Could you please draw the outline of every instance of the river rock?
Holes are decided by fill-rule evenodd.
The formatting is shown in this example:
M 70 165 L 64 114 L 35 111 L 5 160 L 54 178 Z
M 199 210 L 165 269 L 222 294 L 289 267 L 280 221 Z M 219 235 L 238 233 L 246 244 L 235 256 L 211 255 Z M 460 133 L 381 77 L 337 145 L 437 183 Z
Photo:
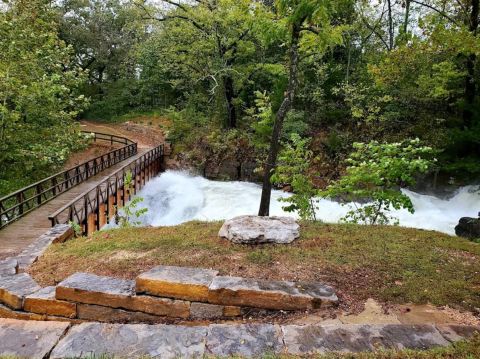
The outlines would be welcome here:
M 480 238 L 480 218 L 462 217 L 459 221 L 458 225 L 455 227 L 455 231 L 456 235 L 467 238 L 472 239 Z
M 273 217 L 251 216 L 241 216 L 225 221 L 219 232 L 220 237 L 228 239 L 234 243 L 245 244 L 255 244 L 272 243 L 283 244 L 290 243 L 299 237 L 299 226 L 293 218 L 272 216 Z

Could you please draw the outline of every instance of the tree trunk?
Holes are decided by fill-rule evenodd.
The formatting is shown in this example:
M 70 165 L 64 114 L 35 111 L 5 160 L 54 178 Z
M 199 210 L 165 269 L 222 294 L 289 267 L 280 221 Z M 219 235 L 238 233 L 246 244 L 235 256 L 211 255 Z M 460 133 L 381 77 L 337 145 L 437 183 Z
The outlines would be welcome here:
M 268 216 L 269 212 L 272 186 L 271 181 L 272 172 L 276 166 L 277 157 L 279 150 L 280 144 L 279 142 L 284 120 L 292 105 L 297 86 L 298 64 L 299 58 L 298 53 L 298 49 L 301 27 L 304 19 L 294 24 L 291 33 L 291 41 L 289 58 L 289 80 L 287 90 L 284 95 L 284 98 L 281 105 L 276 114 L 267 160 L 264 167 L 264 171 L 260 206 L 258 214 L 260 216 Z
M 406 0 L 405 5 L 405 12 L 404 21 L 402 29 L 402 32 L 405 36 L 408 30 L 408 27 L 410 11 L 410 4 L 411 6 L 410 0 Z
M 391 0 L 387 0 L 388 12 L 388 22 L 389 42 L 389 50 L 392 50 L 394 46 L 394 39 L 393 20 L 392 9 Z
M 463 113 L 463 118 L 465 127 L 470 127 L 473 119 L 474 113 L 473 109 L 476 95 L 475 69 L 476 59 L 476 54 L 471 54 L 467 57 L 466 64 L 467 73 L 465 81 L 465 90 L 464 95 L 465 101 Z M 477 35 L 477 31 L 479 23 L 479 0 L 471 0 L 471 9 L 470 18 L 468 19 L 469 31 L 475 36 Z
M 223 78 L 224 88 L 224 92 L 226 105 L 227 115 L 227 128 L 236 128 L 237 124 L 237 118 L 235 106 L 233 102 L 235 97 L 234 87 L 233 80 L 230 75 Z

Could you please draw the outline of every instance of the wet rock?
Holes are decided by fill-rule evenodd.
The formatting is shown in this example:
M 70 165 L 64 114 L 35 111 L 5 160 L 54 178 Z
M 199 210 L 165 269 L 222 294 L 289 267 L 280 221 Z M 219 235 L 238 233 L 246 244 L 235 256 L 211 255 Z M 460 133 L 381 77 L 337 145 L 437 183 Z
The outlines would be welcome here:
M 6 356 L 11 355 L 16 357 L 31 358 L 44 358 L 52 349 L 68 328 L 70 323 L 35 321 L 20 321 L 12 319 L 0 319 L 0 356 Z
M 205 352 L 205 345 L 206 327 L 189 327 L 179 326 L 130 324 L 132 325 L 86 323 L 73 327 L 59 343 L 52 352 L 50 358 L 81 357 L 98 357 L 106 354 L 126 358 L 135 358 L 148 356 L 166 358 L 179 358 L 202 357 Z
M 22 309 L 23 305 L 23 300 L 25 296 L 37 291 L 42 288 L 26 273 L 21 273 L 16 275 L 10 276 L 1 277 L 0 282 L 0 302 L 14 309 Z
M 24 302 L 24 310 L 28 312 L 57 316 L 60 316 L 68 318 L 76 318 L 76 304 L 65 301 L 57 300 L 55 297 L 55 287 L 53 286 L 43 288 L 36 292 L 26 296 Z
M 18 273 L 18 261 L 14 258 L 6 258 L 8 259 L 0 260 L 0 277 L 14 275 Z
M 183 318 L 187 318 L 190 313 L 190 302 L 145 296 L 135 295 L 135 282 L 131 280 L 126 280 L 101 276 L 85 273 L 76 273 L 58 284 L 56 290 L 56 299 L 63 300 L 86 304 L 91 304 L 114 308 L 122 308 L 127 310 L 144 312 L 150 314 Z
M 464 237 L 470 239 L 480 239 L 480 218 L 461 217 L 458 224 L 455 228 L 455 232 L 457 236 Z
M 244 306 L 268 309 L 285 310 L 300 310 L 317 308 L 336 304 L 339 300 L 331 287 L 318 283 L 314 283 L 275 281 L 268 281 L 237 277 L 217 276 L 213 280 L 210 286 L 208 301 L 211 303 L 238 306 Z
M 218 273 L 218 271 L 198 268 L 179 267 L 171 266 L 158 266 L 138 276 L 136 280 L 136 289 L 137 293 L 146 293 L 151 295 L 181 299 L 203 302 L 207 301 L 208 297 L 208 288 L 213 279 Z
M 299 226 L 293 218 L 287 217 L 278 217 L 274 216 L 270 217 L 252 216 L 240 216 L 229 220 L 225 221 L 219 232 L 218 236 L 227 239 L 234 243 L 243 244 L 252 244 L 275 243 L 283 244 L 292 242 L 299 237 Z
M 225 357 L 230 356 L 253 357 L 261 356 L 267 353 L 272 354 L 277 354 L 283 352 L 282 334 L 279 325 L 261 324 L 231 325 L 226 324 L 210 325 L 208 331 L 206 348 L 208 353 L 215 356 Z
M 351 352 L 372 351 L 380 347 L 392 349 L 427 349 L 439 346 L 447 346 L 449 343 L 437 330 L 433 325 L 405 325 L 397 324 L 375 325 L 353 325 L 318 325 L 298 326 L 290 325 L 281 327 L 284 334 L 284 341 L 289 354 L 325 353 L 334 351 Z

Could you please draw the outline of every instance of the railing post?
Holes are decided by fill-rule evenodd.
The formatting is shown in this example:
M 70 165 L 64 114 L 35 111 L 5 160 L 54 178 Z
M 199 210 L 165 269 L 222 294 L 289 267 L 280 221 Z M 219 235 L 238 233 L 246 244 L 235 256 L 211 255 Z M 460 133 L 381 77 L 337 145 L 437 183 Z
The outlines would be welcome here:
M 18 208 L 19 208 L 19 213 L 20 215 L 23 214 L 23 208 L 24 204 L 23 203 L 24 199 L 24 195 L 23 192 L 18 193 L 16 200 L 20 204 Z
M 35 187 L 36 189 L 36 194 L 37 204 L 40 205 L 42 201 L 41 195 L 42 189 L 41 184 L 39 184 Z

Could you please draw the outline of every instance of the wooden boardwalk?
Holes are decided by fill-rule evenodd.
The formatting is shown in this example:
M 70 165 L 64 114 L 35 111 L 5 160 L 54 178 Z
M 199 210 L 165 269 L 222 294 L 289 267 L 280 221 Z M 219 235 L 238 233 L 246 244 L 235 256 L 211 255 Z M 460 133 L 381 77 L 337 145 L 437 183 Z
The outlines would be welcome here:
M 96 186 L 112 173 L 135 160 L 149 150 L 146 148 L 139 148 L 137 154 L 103 171 L 97 175 L 78 185 L 41 206 L 23 217 L 0 230 L 0 259 L 17 255 L 37 238 L 51 228 L 51 223 L 48 218 L 48 216 L 83 193 L 88 191 Z

